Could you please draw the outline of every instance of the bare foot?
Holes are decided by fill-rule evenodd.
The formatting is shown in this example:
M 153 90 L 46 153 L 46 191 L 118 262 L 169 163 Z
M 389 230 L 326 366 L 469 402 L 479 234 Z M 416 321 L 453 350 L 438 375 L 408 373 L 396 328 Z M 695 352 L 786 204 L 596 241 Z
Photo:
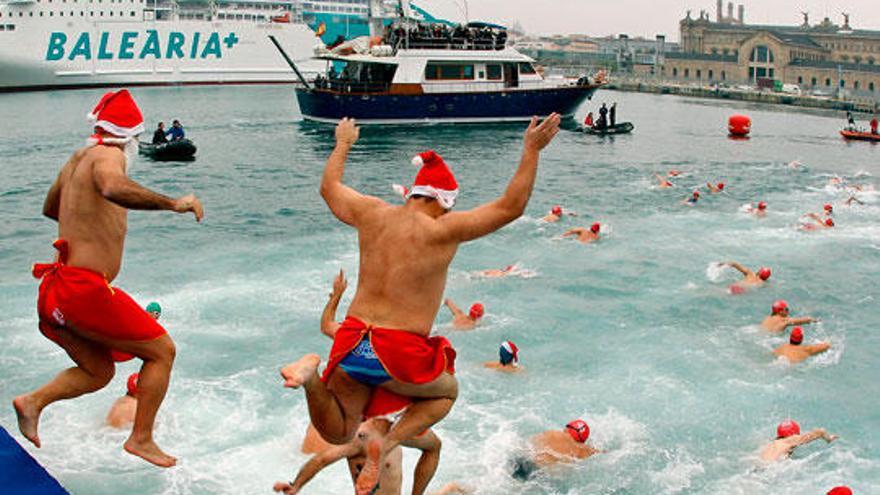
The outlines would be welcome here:
M 154 441 L 150 440 L 146 442 L 138 442 L 129 438 L 124 445 L 124 449 L 131 454 L 140 457 L 149 462 L 160 467 L 168 468 L 176 465 L 177 460 L 176 458 L 166 454 L 156 445 Z
M 21 434 L 38 448 L 42 446 L 38 434 L 38 426 L 40 411 L 34 403 L 26 396 L 22 395 L 13 399 L 13 405 L 17 415 L 18 423 Z
M 380 469 L 382 464 L 381 453 L 381 446 L 382 444 L 380 440 L 373 440 L 368 444 L 367 449 L 366 462 L 357 479 L 356 486 L 356 495 L 370 495 L 378 483 L 380 474 Z
M 284 386 L 290 388 L 296 389 L 303 385 L 316 374 L 320 361 L 320 357 L 316 354 L 307 354 L 299 360 L 282 368 L 281 374 L 285 381 Z
M 273 487 L 273 491 L 286 494 L 284 495 L 295 495 L 296 493 L 291 484 L 283 482 L 276 482 Z

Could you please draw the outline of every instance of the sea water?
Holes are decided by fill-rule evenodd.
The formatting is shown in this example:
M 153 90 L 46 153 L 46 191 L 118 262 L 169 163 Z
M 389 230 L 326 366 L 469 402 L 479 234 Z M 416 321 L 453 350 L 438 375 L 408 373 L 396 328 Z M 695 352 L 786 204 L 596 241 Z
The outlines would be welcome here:
M 442 461 L 433 486 L 456 480 L 484 494 L 687 494 L 821 493 L 838 484 L 849 484 L 859 494 L 880 493 L 880 342 L 877 279 L 880 269 L 880 206 L 873 192 L 859 194 L 864 206 L 846 207 L 847 191 L 828 184 L 837 175 L 854 184 L 876 185 L 880 147 L 839 139 L 842 115 L 711 101 L 601 91 L 577 113 L 579 118 L 603 101 L 618 101 L 618 120 L 635 122 L 634 134 L 606 139 L 563 131 L 543 154 L 535 189 L 525 215 L 496 234 L 462 246 L 450 269 L 446 294 L 464 308 L 477 300 L 487 305 L 486 320 L 473 332 L 455 332 L 445 309 L 438 314 L 434 333 L 449 337 L 458 351 L 459 401 L 436 430 L 443 440 Z M 112 384 L 100 392 L 49 406 L 41 420 L 42 449 L 27 448 L 73 494 L 265 494 L 276 480 L 290 480 L 307 457 L 298 452 L 308 421 L 303 392 L 284 389 L 277 370 L 307 352 L 327 353 L 330 342 L 319 333 L 319 318 L 335 273 L 343 268 L 351 281 L 338 316 L 342 317 L 355 287 L 358 258 L 355 232 L 335 219 L 317 194 L 321 170 L 334 142 L 332 128 L 303 122 L 287 86 L 135 89 L 150 131 L 158 120 L 181 119 L 200 150 L 192 163 L 137 163 L 130 174 L 143 185 L 172 196 L 196 192 L 206 205 L 205 221 L 165 212 L 132 212 L 123 268 L 116 282 L 140 302 L 159 301 L 178 352 L 169 392 L 156 422 L 158 444 L 181 459 L 175 469 L 159 470 L 121 450 L 127 433 L 106 428 L 102 420 L 138 362 L 121 363 Z M 0 419 L 20 440 L 10 399 L 40 385 L 71 363 L 64 352 L 38 333 L 31 263 L 52 260 L 56 225 L 41 216 L 42 201 L 60 166 L 90 132 L 84 118 L 101 91 L 0 94 Z M 410 183 L 416 173 L 409 160 L 421 150 L 436 149 L 453 168 L 461 185 L 460 211 L 499 196 L 519 162 L 524 124 L 497 126 L 409 126 L 363 129 L 347 165 L 346 183 L 397 204 L 391 183 Z M 509 479 L 507 461 L 529 436 L 579 417 L 588 421 L 601 455 L 523 484 Z M 806 342 L 831 341 L 831 351 L 794 367 L 775 361 L 770 351 L 785 340 L 756 328 L 776 298 L 786 298 L 796 314 L 820 317 L 820 324 L 806 326 Z M 804 430 L 823 427 L 841 439 L 800 448 L 791 460 L 758 469 L 756 451 L 775 436 L 775 425 L 785 418 L 797 419 Z M 725 291 L 737 275 L 712 264 L 724 260 L 774 268 L 768 287 L 735 297 Z M 510 339 L 519 346 L 524 373 L 509 375 L 485 370 L 481 363 L 496 359 L 500 342 Z M 346 469 L 341 462 L 319 475 L 303 493 L 332 494 L 352 492 Z M 796 229 L 801 214 L 820 211 L 826 201 L 835 205 L 836 228 L 807 234 Z M 588 247 L 560 236 L 566 228 L 603 223 L 603 240 Z M 754 121 L 752 139 L 736 141 L 726 138 L 726 118 L 746 111 Z M 490 280 L 474 276 L 475 271 L 516 264 L 533 276 Z M 578 214 L 555 225 L 538 221 L 555 203 Z M 657 189 L 651 174 L 681 169 L 673 189 Z M 769 202 L 768 217 L 759 220 L 741 211 L 743 205 L 761 200 Z M 693 189 L 703 187 L 704 197 L 694 208 L 679 204 Z M 706 195 L 706 181 L 726 182 L 725 194 Z M 407 490 L 416 453 L 406 452 Z

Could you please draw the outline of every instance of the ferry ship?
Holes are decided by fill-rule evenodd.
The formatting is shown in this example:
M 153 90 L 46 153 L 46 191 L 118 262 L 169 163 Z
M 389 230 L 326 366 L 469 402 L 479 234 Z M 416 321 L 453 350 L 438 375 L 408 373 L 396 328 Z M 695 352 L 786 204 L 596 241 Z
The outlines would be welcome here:
M 601 79 L 595 81 L 585 76 L 577 79 L 545 78 L 535 67 L 532 59 L 507 45 L 507 33 L 505 27 L 483 23 L 461 25 L 424 21 L 410 17 L 402 5 L 399 17 L 389 24 L 386 19 L 372 19 L 371 32 L 382 35 L 356 39 L 329 49 L 320 46 L 315 58 L 324 61 L 328 70 L 313 81 L 302 80 L 303 84 L 295 89 L 300 111 L 305 119 L 331 123 L 350 116 L 363 124 L 383 124 L 449 122 L 453 123 L 527 121 L 534 115 L 547 115 L 556 111 L 566 118 L 573 117 L 575 110 L 605 82 Z
M 303 19 L 303 4 L 298 0 L 0 0 L 0 91 L 32 90 L 127 85 L 254 83 L 292 82 L 296 79 L 267 36 L 272 35 L 307 73 L 322 68 L 308 62 L 320 40 Z M 313 0 L 308 3 L 313 14 L 322 12 L 322 1 Z

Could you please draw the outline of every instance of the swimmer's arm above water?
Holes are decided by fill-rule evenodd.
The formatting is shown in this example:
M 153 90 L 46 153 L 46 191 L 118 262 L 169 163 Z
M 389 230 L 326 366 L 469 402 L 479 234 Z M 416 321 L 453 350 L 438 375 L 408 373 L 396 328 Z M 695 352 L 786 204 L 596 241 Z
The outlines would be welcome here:
M 829 435 L 825 429 L 819 428 L 807 433 L 790 438 L 789 447 L 792 449 L 796 447 L 810 443 L 821 438 L 827 442 L 825 443 L 830 443 L 839 438 L 835 435 Z
M 821 343 L 810 345 L 804 347 L 806 351 L 813 355 L 819 354 L 825 352 L 830 349 L 831 345 L 829 342 L 821 342 Z
M 448 298 L 444 300 L 444 304 L 450 311 L 453 315 L 454 316 L 458 316 L 463 315 L 463 314 L 462 310 L 450 299 Z
M 788 318 L 788 325 L 800 325 L 813 323 L 817 321 L 817 319 L 812 317 L 802 317 L 798 318 Z
M 740 264 L 735 262 L 730 261 L 722 263 L 723 265 L 728 266 L 742 273 L 743 275 L 748 276 L 753 273 L 752 271 Z
M 302 466 L 295 479 L 292 483 L 288 484 L 280 483 L 275 484 L 274 491 L 278 492 L 282 492 L 286 495 L 295 495 L 315 476 L 325 468 L 340 460 L 357 454 L 358 448 L 350 444 L 339 446 L 334 446 L 323 452 L 314 456 Z
M 442 216 L 438 221 L 443 227 L 443 235 L 454 241 L 463 242 L 473 240 L 493 232 L 516 219 L 522 215 L 532 192 L 536 176 L 541 151 L 549 144 L 558 132 L 561 119 L 558 114 L 553 113 L 539 125 L 534 116 L 524 136 L 524 148 L 519 167 L 500 198 L 468 211 L 450 213 Z
M 346 161 L 350 150 L 359 137 L 359 128 L 356 127 L 353 119 L 344 118 L 336 127 L 336 146 L 327 161 L 320 186 L 320 194 L 335 216 L 341 221 L 349 225 L 356 226 L 367 212 L 386 203 L 378 198 L 362 194 L 342 183 Z
M 105 159 L 98 159 L 95 163 L 93 169 L 93 178 L 95 186 L 101 195 L 106 199 L 126 209 L 139 210 L 165 210 L 180 213 L 192 212 L 195 216 L 197 221 L 201 221 L 204 214 L 200 201 L 193 195 L 189 195 L 174 199 L 152 191 L 138 184 L 127 177 L 121 163 Z

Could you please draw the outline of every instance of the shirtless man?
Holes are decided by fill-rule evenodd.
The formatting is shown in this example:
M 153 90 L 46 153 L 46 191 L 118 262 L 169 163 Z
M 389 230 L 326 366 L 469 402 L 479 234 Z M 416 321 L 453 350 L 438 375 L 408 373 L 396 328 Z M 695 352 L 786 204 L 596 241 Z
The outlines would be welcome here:
M 164 210 L 179 213 L 193 212 L 197 221 L 203 218 L 203 207 L 193 194 L 173 199 L 151 191 L 130 180 L 127 172 L 137 154 L 136 136 L 144 131 L 142 115 L 127 90 L 104 95 L 91 115 L 95 133 L 90 140 L 91 145 L 74 153 L 50 188 L 43 207 L 43 215 L 58 222 L 58 239 L 54 245 L 58 251 L 55 263 L 34 265 L 34 277 L 42 278 L 37 305 L 41 332 L 64 349 L 76 365 L 63 371 L 45 385 L 14 400 L 20 430 L 23 436 L 39 447 L 38 422 L 43 409 L 54 402 L 98 391 L 109 383 L 115 372 L 115 362 L 138 357 L 144 361 L 139 374 L 138 401 L 133 431 L 124 445 L 125 450 L 161 467 L 174 466 L 177 460 L 162 451 L 153 440 L 154 419 L 166 392 L 175 354 L 175 345 L 164 329 L 123 291 L 110 285 L 120 271 L 129 210 Z
M 502 270 L 500 269 L 488 269 L 478 272 L 478 275 L 488 278 L 502 278 L 507 276 L 512 275 L 516 272 L 517 266 L 515 265 L 509 265 Z
M 777 438 L 772 442 L 763 448 L 760 455 L 762 461 L 770 463 L 790 457 L 794 450 L 798 447 L 812 442 L 821 438 L 829 443 L 837 439 L 837 435 L 830 435 L 823 429 L 817 429 L 802 435 L 798 423 L 792 420 L 787 420 L 777 426 Z
M 666 178 L 661 176 L 661 175 L 655 173 L 655 178 L 657 179 L 659 188 L 670 188 L 674 187 L 674 184 Z M 670 175 L 671 178 L 674 175 Z
M 550 213 L 542 218 L 542 221 L 549 223 L 555 223 L 559 221 L 562 217 L 564 213 L 562 207 L 558 205 L 556 205 L 552 208 Z
M 350 475 L 354 484 L 364 468 L 367 458 L 367 451 L 372 442 L 380 442 L 390 429 L 393 424 L 386 418 L 372 417 L 361 424 L 353 440 L 345 445 L 334 446 L 314 456 L 302 467 L 294 480 L 289 483 L 277 482 L 273 488 L 275 492 L 281 492 L 287 495 L 296 495 L 316 475 L 325 468 L 344 458 L 348 463 Z M 421 435 L 404 441 L 400 445 L 421 450 L 422 454 L 416 466 L 412 495 L 423 495 L 439 464 L 441 445 L 441 441 L 431 429 Z M 400 495 L 402 482 L 402 449 L 398 445 L 387 454 L 376 490 L 370 494 L 381 495 Z
M 755 206 L 749 208 L 749 212 L 753 215 L 757 217 L 762 218 L 766 216 L 767 210 L 767 202 L 761 201 Z
M 562 237 L 565 238 L 575 235 L 578 241 L 584 244 L 592 243 L 599 240 L 600 236 L 599 235 L 601 228 L 601 223 L 595 223 L 588 229 L 581 227 L 573 228 L 564 233 Z
M 445 162 L 433 151 L 421 153 L 414 162 L 422 166 L 403 206 L 392 206 L 375 197 L 364 195 L 342 183 L 345 161 L 360 132 L 352 119 L 342 119 L 336 130 L 337 145 L 327 161 L 320 192 L 335 216 L 358 230 L 360 250 L 360 277 L 347 319 L 337 332 L 323 380 L 316 374 L 321 357 L 311 353 L 281 370 L 287 387 L 305 387 L 311 419 L 322 436 L 333 444 L 348 443 L 360 425 L 362 413 L 375 386 L 416 399 L 376 449 L 368 449 L 368 459 L 356 485 L 359 494 L 369 493 L 378 481 L 385 456 L 402 441 L 417 435 L 448 415 L 457 396 L 457 382 L 452 373 L 455 353 L 448 341 L 441 337 L 428 338 L 442 299 L 448 268 L 460 244 L 492 233 L 522 215 L 534 185 L 540 153 L 559 131 L 560 116 L 554 113 L 539 125 L 534 117 L 525 134 L 524 149 L 519 167 L 502 197 L 469 211 L 451 212 L 459 188 Z
M 715 194 L 723 192 L 724 188 L 725 188 L 725 184 L 721 182 L 720 182 L 716 184 L 718 185 L 714 185 L 711 183 L 707 183 L 707 187 L 710 192 L 711 193 Z
M 818 215 L 814 213 L 810 213 L 806 215 L 805 223 L 802 224 L 801 229 L 806 231 L 810 231 L 833 228 L 835 224 L 832 218 L 828 217 L 823 219 Z M 808 219 L 812 221 L 807 221 Z
M 772 274 L 771 268 L 761 267 L 756 273 L 740 264 L 735 262 L 726 262 L 721 264 L 727 266 L 739 271 L 743 275 L 743 279 L 731 285 L 729 290 L 733 294 L 740 294 L 751 288 L 763 287 Z
M 444 305 L 449 309 L 453 316 L 453 327 L 457 330 L 472 330 L 480 323 L 485 311 L 484 305 L 478 302 L 473 304 L 469 309 L 469 311 L 466 315 L 450 298 L 444 299 Z
M 138 373 L 133 373 L 128 377 L 126 394 L 115 401 L 108 414 L 106 421 L 108 425 L 114 428 L 121 429 L 126 428 L 134 422 L 137 406 L 137 395 Z
M 681 201 L 681 203 L 689 206 L 693 206 L 697 204 L 700 198 L 700 192 L 695 190 L 696 191 L 693 191 L 691 196 Z
M 765 330 L 774 333 L 781 333 L 790 326 L 795 325 L 801 325 L 813 323 L 817 321 L 814 317 L 806 317 L 794 318 L 790 317 L 790 311 L 787 302 L 783 300 L 776 300 L 771 307 L 771 314 L 764 319 L 761 325 Z
M 512 341 L 504 341 L 499 348 L 499 360 L 484 363 L 484 367 L 487 368 L 509 373 L 514 373 L 519 372 L 523 369 L 519 366 L 518 353 L 518 348 Z
M 779 347 L 774 350 L 774 355 L 784 357 L 792 363 L 799 363 L 814 355 L 826 352 L 832 345 L 827 342 L 822 342 L 812 345 L 802 345 L 804 337 L 802 328 L 798 326 L 793 329 L 790 336 L 790 342 Z
M 578 419 L 567 424 L 564 429 L 546 431 L 530 438 L 528 453 L 514 458 L 512 465 L 512 477 L 521 481 L 528 481 L 541 469 L 561 464 L 569 464 L 586 459 L 601 452 L 589 446 L 586 442 L 590 434 L 589 426 L 582 420 Z

